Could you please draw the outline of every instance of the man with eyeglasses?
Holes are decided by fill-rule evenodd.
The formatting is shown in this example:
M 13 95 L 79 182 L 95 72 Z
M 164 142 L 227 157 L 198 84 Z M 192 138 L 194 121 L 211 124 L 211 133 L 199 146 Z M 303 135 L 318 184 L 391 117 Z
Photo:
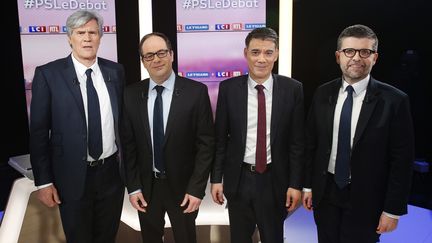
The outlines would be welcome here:
M 195 221 L 201 201 L 204 196 L 214 152 L 214 129 L 212 112 L 206 85 L 189 79 L 177 76 L 172 69 L 174 55 L 170 41 L 164 34 L 155 32 L 146 35 L 140 40 L 139 49 L 142 62 L 149 74 L 150 78 L 130 85 L 125 89 L 124 98 L 124 109 L 121 128 L 122 148 L 126 174 L 126 181 L 130 202 L 134 208 L 138 210 L 143 242 L 159 243 L 163 242 L 165 219 L 165 212 L 169 216 L 176 243 L 196 243 Z
M 306 165 L 307 169 L 303 199 L 303 205 L 306 209 L 313 210 L 315 222 L 317 226 L 319 243 L 374 243 L 378 241 L 380 234 L 395 230 L 400 216 L 407 213 L 407 204 L 409 195 L 414 154 L 414 137 L 408 96 L 398 89 L 373 78 L 370 73 L 378 57 L 378 37 L 369 27 L 362 25 L 353 25 L 344 29 L 339 36 L 337 43 L 336 60 L 342 72 L 342 77 L 324 84 L 317 89 L 308 115 L 306 129 Z

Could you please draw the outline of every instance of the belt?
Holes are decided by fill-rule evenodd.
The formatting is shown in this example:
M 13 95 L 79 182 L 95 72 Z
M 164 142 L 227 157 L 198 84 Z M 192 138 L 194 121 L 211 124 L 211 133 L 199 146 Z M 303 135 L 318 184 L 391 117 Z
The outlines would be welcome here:
M 94 167 L 103 165 L 103 164 L 109 160 L 114 159 L 116 157 L 117 153 L 115 153 L 110 156 L 99 160 L 93 161 L 87 161 L 87 165 L 90 167 Z
M 167 177 L 165 173 L 161 173 L 159 172 L 153 171 L 153 177 L 156 179 L 167 179 Z
M 256 170 L 256 166 L 253 164 L 251 164 L 244 162 L 242 163 L 242 167 L 246 169 L 248 171 L 253 173 L 257 173 Z M 265 172 L 271 168 L 272 167 L 272 163 L 270 163 L 266 165 L 266 169 Z

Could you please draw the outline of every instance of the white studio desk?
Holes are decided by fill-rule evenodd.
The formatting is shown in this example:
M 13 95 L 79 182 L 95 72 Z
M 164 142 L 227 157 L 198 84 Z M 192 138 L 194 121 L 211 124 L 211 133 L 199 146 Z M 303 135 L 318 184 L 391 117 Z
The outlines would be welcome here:
M 196 225 L 229 225 L 228 209 L 226 207 L 226 200 L 223 205 L 219 205 L 213 202 L 210 192 L 210 183 L 208 183 L 206 190 L 206 195 L 203 200 L 200 207 L 198 215 L 196 219 Z M 135 230 L 140 232 L 140 227 L 138 215 L 137 210 L 131 206 L 127 192 L 125 192 L 122 214 L 121 215 L 121 221 L 123 222 Z M 165 216 L 165 227 L 168 228 L 172 226 L 170 222 L 167 213 Z
M 26 177 L 15 180 L 12 189 L 10 193 L 8 201 L 0 227 L 0 242 L 11 243 L 19 242 L 18 241 L 22 225 L 26 211 L 29 199 L 31 193 L 37 189 L 34 185 L 34 182 Z
M 25 177 L 16 180 L 12 187 L 0 227 L 0 242 L 11 243 L 17 243 L 20 236 L 21 230 L 28 205 L 31 193 L 38 189 L 34 185 L 32 172 L 29 159 L 29 155 L 23 155 L 10 158 L 9 163 L 10 165 L 24 175 Z M 213 202 L 210 193 L 210 184 L 208 184 L 206 191 L 206 195 L 200 207 L 200 210 L 196 220 L 196 225 L 229 225 L 228 212 L 226 208 L 226 204 L 222 205 L 218 205 Z M 124 199 L 123 208 L 121 216 L 121 221 L 136 231 L 140 231 L 140 226 L 137 211 L 130 205 L 127 192 L 125 192 Z M 165 227 L 168 228 L 172 226 L 167 215 L 165 217 Z

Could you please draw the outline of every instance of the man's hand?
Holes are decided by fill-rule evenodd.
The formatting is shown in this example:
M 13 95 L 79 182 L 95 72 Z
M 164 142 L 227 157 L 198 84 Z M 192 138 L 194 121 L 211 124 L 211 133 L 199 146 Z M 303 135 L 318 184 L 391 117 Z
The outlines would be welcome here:
M 211 184 L 211 194 L 214 202 L 220 205 L 222 205 L 224 203 L 223 188 L 223 184 L 221 183 L 213 183 L 215 184 Z
M 37 198 L 44 204 L 49 207 L 52 207 L 61 203 L 59 196 L 56 189 L 54 185 L 50 185 L 50 186 L 42 188 L 37 190 Z
M 301 191 L 293 188 L 288 188 L 287 192 L 286 193 L 286 205 L 285 205 L 288 211 L 289 212 L 293 211 L 297 206 L 301 198 Z
M 303 207 L 308 210 L 312 210 L 312 192 L 304 192 L 303 195 L 302 199 Z
M 147 202 L 146 202 L 142 193 L 143 192 L 139 192 L 129 195 L 129 200 L 132 206 L 137 210 L 141 212 L 146 212 Z
M 378 227 L 377 228 L 376 233 L 381 234 L 395 230 L 397 228 L 398 220 L 399 219 L 395 219 L 388 216 L 383 213 L 382 213 L 380 218 Z
M 186 213 L 191 213 L 197 210 L 198 210 L 202 200 L 199 198 L 193 196 L 189 194 L 185 194 L 184 200 L 183 201 L 180 206 L 183 207 L 187 205 L 185 204 L 188 204 L 187 208 L 182 212 Z

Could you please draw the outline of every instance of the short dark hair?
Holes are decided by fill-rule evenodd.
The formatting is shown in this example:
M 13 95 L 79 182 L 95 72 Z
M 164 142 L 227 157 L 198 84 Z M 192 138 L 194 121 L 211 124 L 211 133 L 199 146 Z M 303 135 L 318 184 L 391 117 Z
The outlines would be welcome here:
M 141 57 L 142 57 L 144 53 L 142 53 L 142 47 L 145 41 L 149 38 L 153 36 L 157 36 L 163 39 L 164 40 L 169 51 L 173 50 L 172 49 L 172 46 L 170 41 L 168 37 L 164 34 L 159 32 L 153 32 L 148 34 L 147 34 L 144 36 L 142 38 L 139 44 L 139 52 Z
M 367 26 L 361 24 L 357 24 L 355 25 L 349 26 L 344 29 L 340 34 L 337 41 L 337 50 L 341 49 L 343 39 L 349 37 L 362 38 L 366 38 L 370 39 L 374 41 L 373 47 L 372 47 L 374 51 L 378 51 L 378 38 L 377 36 L 372 29 Z
M 276 48 L 278 49 L 279 45 L 279 38 L 277 33 L 273 29 L 266 27 L 260 27 L 262 28 L 257 28 L 251 31 L 247 36 L 245 40 L 245 43 L 246 47 L 249 47 L 250 41 L 253 39 L 269 40 L 275 43 Z

